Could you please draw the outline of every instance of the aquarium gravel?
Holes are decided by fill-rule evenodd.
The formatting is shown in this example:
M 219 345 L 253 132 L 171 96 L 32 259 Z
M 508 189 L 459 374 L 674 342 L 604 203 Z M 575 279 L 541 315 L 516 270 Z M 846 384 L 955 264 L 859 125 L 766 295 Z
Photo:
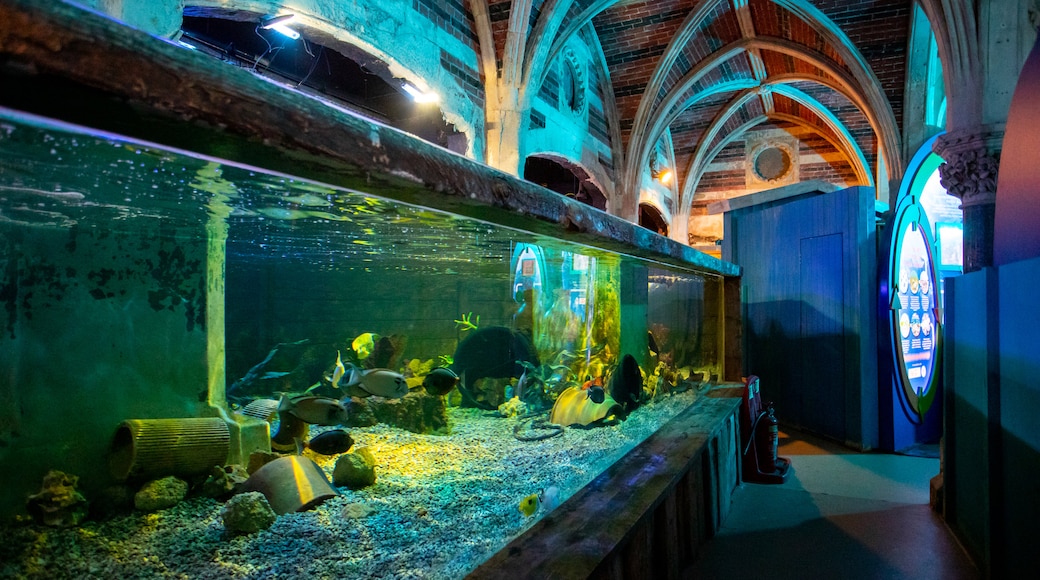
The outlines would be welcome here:
M 567 428 L 561 436 L 527 443 L 513 437 L 517 418 L 501 418 L 496 412 L 450 407 L 451 435 L 421 435 L 384 425 L 350 430 L 356 447 L 368 447 L 377 460 L 377 482 L 361 490 L 340 489 L 341 494 L 311 511 L 281 515 L 269 529 L 246 536 L 227 535 L 220 517 L 221 501 L 195 496 L 169 509 L 147 514 L 139 512 L 101 522 L 90 521 L 76 528 L 53 529 L 31 524 L 0 527 L 0 578 L 84 579 L 184 578 L 349 578 L 354 579 L 461 578 L 531 526 L 546 510 L 527 518 L 517 509 L 521 498 L 554 485 L 564 500 L 696 400 L 693 391 L 661 398 L 640 408 L 620 424 L 585 429 Z M 307 453 L 331 476 L 336 459 Z

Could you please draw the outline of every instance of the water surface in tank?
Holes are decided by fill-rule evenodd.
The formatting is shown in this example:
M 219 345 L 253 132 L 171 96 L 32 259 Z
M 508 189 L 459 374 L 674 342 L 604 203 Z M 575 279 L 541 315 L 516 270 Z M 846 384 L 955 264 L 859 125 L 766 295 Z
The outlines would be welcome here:
M 689 405 L 720 372 L 720 278 L 391 200 L 387 196 L 325 185 L 0 110 L 0 453 L 3 526 L 0 577 L 261 577 L 278 574 L 305 577 L 460 577 L 500 549 Z M 280 515 L 262 531 L 234 534 L 221 515 L 229 496 L 214 479 L 233 468 L 174 474 L 189 484 L 186 498 L 160 511 L 133 510 L 134 498 L 151 477 L 119 480 L 108 467 L 117 426 L 126 419 L 224 417 L 232 423 L 230 449 L 237 445 L 235 425 L 268 422 L 275 455 L 299 455 L 321 467 L 336 495 L 310 510 Z M 66 473 L 40 488 L 49 469 Z M 244 476 L 249 459 L 241 456 L 238 473 Z

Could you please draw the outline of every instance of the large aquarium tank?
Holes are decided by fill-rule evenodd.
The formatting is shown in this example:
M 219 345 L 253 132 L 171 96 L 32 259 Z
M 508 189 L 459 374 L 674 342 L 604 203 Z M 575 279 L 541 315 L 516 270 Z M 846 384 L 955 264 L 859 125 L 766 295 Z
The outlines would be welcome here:
M 722 373 L 723 276 L 534 234 L 444 212 L 0 109 L 0 503 L 0 577 L 57 578 L 109 577 L 240 578 L 276 577 L 458 578 L 473 570 L 703 395 Z

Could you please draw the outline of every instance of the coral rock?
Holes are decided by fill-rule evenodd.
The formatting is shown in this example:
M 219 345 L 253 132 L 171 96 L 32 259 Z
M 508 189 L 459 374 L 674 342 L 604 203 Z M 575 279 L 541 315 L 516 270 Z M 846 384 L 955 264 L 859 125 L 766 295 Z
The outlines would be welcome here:
M 376 418 L 380 422 L 415 433 L 424 434 L 448 431 L 448 421 L 445 403 L 443 397 L 430 395 L 422 391 L 416 391 L 409 393 L 401 399 L 383 399 L 379 400 L 371 399 L 367 401 L 369 407 Z
M 136 509 L 147 512 L 152 512 L 172 507 L 184 499 L 188 490 L 188 484 L 184 481 L 172 476 L 148 482 L 134 495 L 134 504 Z
M 333 483 L 337 486 L 357 490 L 374 484 L 376 480 L 375 467 L 375 459 L 367 448 L 362 447 L 357 449 L 353 452 L 340 456 L 336 463 L 333 474 Z
M 244 467 L 237 465 L 227 465 L 223 467 L 215 466 L 202 486 L 202 494 L 207 497 L 216 498 L 224 497 L 234 492 L 236 488 L 247 480 L 249 475 Z
M 528 410 L 526 404 L 517 397 L 513 397 L 513 398 L 498 406 L 498 411 L 501 416 L 508 418 L 526 414 Z
M 379 419 L 375 415 L 367 399 L 353 398 L 349 404 L 350 416 L 346 426 L 358 428 L 374 426 L 379 423 Z
M 226 529 L 230 534 L 251 534 L 268 528 L 273 524 L 277 517 L 265 496 L 260 492 L 246 492 L 232 497 L 221 510 L 220 515 Z
M 69 527 L 77 525 L 85 519 L 89 512 L 89 504 L 83 495 L 75 489 L 79 477 L 51 469 L 44 477 L 40 492 L 30 496 L 27 501 L 27 509 L 37 523 L 53 527 Z

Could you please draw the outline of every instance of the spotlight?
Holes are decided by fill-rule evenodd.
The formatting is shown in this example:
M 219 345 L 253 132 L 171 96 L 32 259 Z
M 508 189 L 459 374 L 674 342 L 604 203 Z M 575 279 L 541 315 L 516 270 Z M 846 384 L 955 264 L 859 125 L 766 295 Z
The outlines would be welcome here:
M 439 96 L 433 92 L 424 92 L 407 82 L 402 85 L 403 90 L 411 96 L 414 102 L 419 103 L 434 103 L 439 101 Z
M 669 185 L 673 177 L 673 173 L 671 169 L 666 167 L 662 168 L 658 167 L 656 156 L 650 160 L 650 169 L 651 177 L 664 185 Z
M 286 14 L 261 21 L 261 28 L 274 30 L 288 37 L 293 40 L 300 39 L 300 33 L 285 25 L 294 19 L 295 14 Z

